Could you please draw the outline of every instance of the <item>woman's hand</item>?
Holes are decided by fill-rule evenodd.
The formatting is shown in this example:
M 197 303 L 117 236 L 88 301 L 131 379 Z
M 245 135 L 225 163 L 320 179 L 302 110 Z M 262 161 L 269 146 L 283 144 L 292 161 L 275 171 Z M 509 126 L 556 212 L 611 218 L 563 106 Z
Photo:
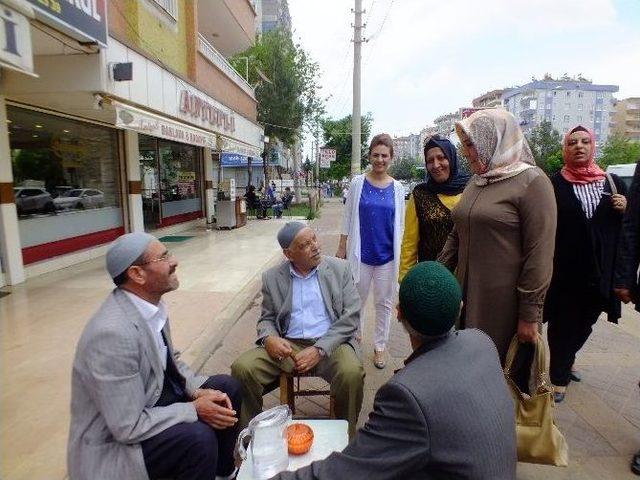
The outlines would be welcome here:
M 624 213 L 626 209 L 627 202 L 626 197 L 620 194 L 615 194 L 611 196 L 611 200 L 614 211 L 615 210 L 621 213 Z
M 337 258 L 346 259 L 346 247 L 341 245 L 340 245 L 337 250 L 336 254 L 335 255 Z
M 536 343 L 539 329 L 539 325 L 538 322 L 529 322 L 521 320 L 518 323 L 518 327 L 517 334 L 519 342 L 524 343 Z

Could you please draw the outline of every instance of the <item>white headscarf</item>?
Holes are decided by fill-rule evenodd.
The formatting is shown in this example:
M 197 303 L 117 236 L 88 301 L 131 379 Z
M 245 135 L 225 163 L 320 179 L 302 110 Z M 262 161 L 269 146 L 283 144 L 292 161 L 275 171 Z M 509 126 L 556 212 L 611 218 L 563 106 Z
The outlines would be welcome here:
M 456 130 L 459 137 L 461 137 L 461 130 L 472 141 L 478 153 L 478 160 L 487 167 L 485 172 L 474 176 L 475 183 L 480 186 L 499 181 L 515 176 L 524 171 L 535 166 L 535 162 L 529 146 L 514 116 L 506 110 L 498 108 L 477 111 L 467 118 L 456 123 Z

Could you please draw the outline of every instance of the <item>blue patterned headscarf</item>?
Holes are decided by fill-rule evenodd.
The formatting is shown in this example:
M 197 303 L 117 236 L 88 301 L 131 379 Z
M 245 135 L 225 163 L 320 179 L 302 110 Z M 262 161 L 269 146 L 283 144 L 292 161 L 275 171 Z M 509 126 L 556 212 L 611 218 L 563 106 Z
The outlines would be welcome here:
M 454 195 L 461 194 L 470 178 L 470 175 L 459 172 L 459 167 L 456 149 L 454 145 L 447 139 L 435 135 L 428 140 L 424 147 L 425 159 L 429 149 L 436 147 L 440 148 L 449 161 L 450 174 L 448 180 L 443 183 L 439 183 L 433 180 L 427 170 L 427 189 L 431 192 L 437 194 Z

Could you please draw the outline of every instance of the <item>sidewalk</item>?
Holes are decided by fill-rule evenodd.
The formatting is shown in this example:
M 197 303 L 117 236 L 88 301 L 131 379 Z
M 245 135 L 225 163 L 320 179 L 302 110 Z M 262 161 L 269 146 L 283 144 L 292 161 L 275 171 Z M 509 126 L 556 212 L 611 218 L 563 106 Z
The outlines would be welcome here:
M 583 382 L 570 385 L 565 402 L 555 408 L 557 423 L 567 439 L 570 451 L 570 465 L 567 469 L 519 463 L 518 480 L 546 479 L 607 480 L 638 479 L 628 470 L 632 454 L 640 449 L 640 392 L 637 387 L 640 376 L 640 314 L 625 307 L 619 327 L 603 320 L 599 320 L 589 341 L 577 359 L 576 365 L 582 374 Z M 364 364 L 366 373 L 364 403 L 359 419 L 360 427 L 364 424 L 372 407 L 375 394 L 379 387 L 389 379 L 395 369 L 401 368 L 410 351 L 408 336 L 397 322 L 393 321 L 389 348 L 391 357 L 384 371 L 373 367 L 372 326 L 373 305 L 371 298 L 366 307 L 367 321 L 364 334 Z M 255 339 L 255 325 L 260 313 L 260 297 L 257 297 L 251 306 L 231 329 L 202 370 L 208 373 L 225 373 L 238 355 L 252 346 Z M 335 253 L 339 236 L 339 222 L 342 211 L 341 201 L 325 200 L 321 217 L 314 222 L 324 253 L 330 255 Z M 328 401 L 319 396 L 297 401 L 298 412 L 311 416 L 327 415 Z M 277 390 L 265 396 L 265 408 L 278 405 L 279 399 Z
M 71 365 L 77 341 L 84 325 L 113 288 L 104 268 L 104 257 L 32 279 L 19 286 L 0 289 L 11 294 L 0 298 L 0 324 L 2 340 L 1 443 L 1 456 L 0 478 L 5 480 L 32 479 L 60 480 L 66 477 L 66 444 L 68 433 Z M 183 351 L 183 359 L 198 369 L 209 356 L 217 338 L 221 339 L 259 292 L 261 272 L 282 258 L 276 239 L 276 232 L 289 218 L 279 220 L 251 220 L 246 227 L 235 230 L 206 232 L 203 228 L 178 234 L 193 237 L 184 241 L 166 244 L 179 261 L 178 274 L 181 284 L 179 290 L 166 295 L 165 300 L 169 306 L 174 344 Z

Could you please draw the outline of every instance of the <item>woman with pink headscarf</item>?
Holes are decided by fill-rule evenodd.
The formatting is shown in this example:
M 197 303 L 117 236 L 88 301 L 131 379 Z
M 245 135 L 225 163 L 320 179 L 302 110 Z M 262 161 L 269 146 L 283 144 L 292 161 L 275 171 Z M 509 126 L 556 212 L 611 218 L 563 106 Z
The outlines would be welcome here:
M 572 369 L 576 354 L 587 340 L 595 323 L 602 312 L 607 312 L 609 321 L 616 323 L 621 314 L 621 306 L 613 291 L 614 269 L 622 219 L 626 206 L 626 185 L 616 176 L 606 174 L 594 161 L 596 146 L 593 132 L 582 126 L 577 126 L 568 132 L 564 139 L 563 149 L 564 167 L 552 179 L 558 210 L 558 223 L 555 248 L 554 271 L 545 306 L 545 319 L 549 324 L 547 333 L 550 352 L 550 375 L 556 402 L 564 400 L 566 388 L 570 381 L 581 381 L 580 376 Z

